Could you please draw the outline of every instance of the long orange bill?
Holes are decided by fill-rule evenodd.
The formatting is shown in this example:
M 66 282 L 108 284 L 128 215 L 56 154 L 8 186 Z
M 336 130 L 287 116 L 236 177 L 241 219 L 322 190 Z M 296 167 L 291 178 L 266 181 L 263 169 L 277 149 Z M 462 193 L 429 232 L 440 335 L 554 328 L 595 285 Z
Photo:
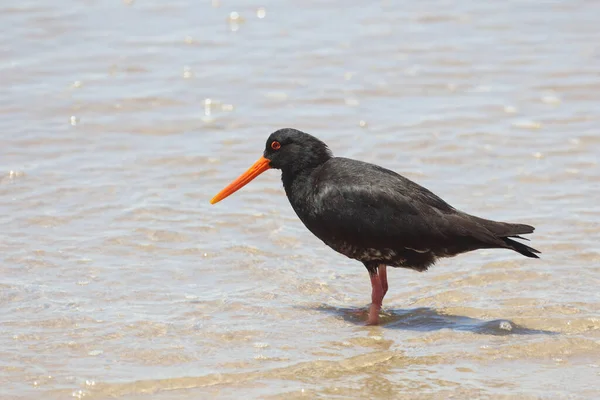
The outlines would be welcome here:
M 217 195 L 210 200 L 210 204 L 214 204 L 224 199 L 235 192 L 240 189 L 266 170 L 270 169 L 269 160 L 264 157 L 262 157 L 253 164 L 250 168 L 217 194 Z

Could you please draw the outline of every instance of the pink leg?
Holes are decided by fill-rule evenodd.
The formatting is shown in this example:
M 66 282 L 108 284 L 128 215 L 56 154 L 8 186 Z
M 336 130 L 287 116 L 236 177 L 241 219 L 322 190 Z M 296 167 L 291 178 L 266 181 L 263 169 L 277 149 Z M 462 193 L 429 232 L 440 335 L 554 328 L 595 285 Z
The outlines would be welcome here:
M 387 266 L 383 264 L 382 264 L 378 266 L 378 274 L 380 278 L 382 286 L 383 292 L 383 294 L 382 299 L 386 294 L 388 290 L 387 273 Z
M 379 312 L 381 308 L 384 292 L 382 285 L 382 281 L 379 276 L 377 272 L 371 273 L 370 274 L 372 289 L 372 301 L 369 312 L 367 323 L 367 325 L 377 325 L 379 320 Z

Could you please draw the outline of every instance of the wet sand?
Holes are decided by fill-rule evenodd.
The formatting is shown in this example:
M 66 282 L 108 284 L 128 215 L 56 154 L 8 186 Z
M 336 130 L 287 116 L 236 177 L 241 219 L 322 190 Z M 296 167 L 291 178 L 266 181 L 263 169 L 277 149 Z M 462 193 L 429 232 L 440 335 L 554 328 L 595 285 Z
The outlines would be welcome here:
M 600 166 L 600 57 L 599 2 L 579 0 L 568 2 L 468 2 L 249 1 L 21 2 L 6 0 L 0 7 L 0 136 L 0 255 L 0 398 L 5 399 L 149 399 L 444 398 L 592 399 L 600 397 Z M 270 131 L 293 126 L 326 140 L 335 154 L 376 163 L 396 171 L 429 188 L 456 207 L 482 217 L 535 225 L 531 245 L 544 253 L 539 261 L 505 251 L 480 251 L 441 261 L 427 273 L 396 269 L 388 271 L 390 283 L 381 327 L 363 326 L 371 291 L 365 267 L 330 250 L 304 228 L 288 204 L 277 172 L 271 170 L 224 202 L 211 206 L 208 200 L 259 157 Z

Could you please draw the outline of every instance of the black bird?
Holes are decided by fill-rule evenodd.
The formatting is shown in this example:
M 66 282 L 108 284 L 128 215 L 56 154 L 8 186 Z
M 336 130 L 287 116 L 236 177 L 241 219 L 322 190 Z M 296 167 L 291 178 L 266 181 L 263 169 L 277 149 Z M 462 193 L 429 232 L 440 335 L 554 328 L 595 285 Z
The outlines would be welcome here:
M 533 233 L 534 227 L 528 225 L 493 221 L 473 216 L 456 209 L 427 189 L 392 171 L 369 163 L 333 156 L 327 145 L 312 135 L 293 129 L 280 129 L 269 136 L 263 156 L 243 174 L 211 199 L 211 205 L 234 193 L 269 168 L 281 169 L 284 189 L 294 211 L 309 230 L 331 248 L 348 257 L 362 262 L 369 272 L 372 286 L 372 300 L 367 325 L 377 324 L 383 299 L 388 289 L 386 266 L 407 268 L 423 272 L 434 264 L 438 258 L 449 257 L 479 249 L 501 248 L 513 250 L 527 257 L 538 258 L 539 251 L 514 240 L 523 238 L 518 235 Z

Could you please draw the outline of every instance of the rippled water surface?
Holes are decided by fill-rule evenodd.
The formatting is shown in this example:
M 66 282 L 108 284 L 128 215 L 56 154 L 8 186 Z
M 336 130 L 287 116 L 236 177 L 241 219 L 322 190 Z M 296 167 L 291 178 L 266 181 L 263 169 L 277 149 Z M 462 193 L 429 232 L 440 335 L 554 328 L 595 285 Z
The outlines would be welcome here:
M 28 1 L 4 0 L 0 6 L 0 322 L 0 398 L 5 399 L 121 398 L 130 399 L 266 398 L 283 399 L 327 397 L 346 398 L 600 398 L 600 56 L 599 1 L 553 1 L 226 1 Z M 442 261 L 427 273 L 391 269 L 382 326 L 364 327 L 371 287 L 365 267 L 330 250 L 304 228 L 290 207 L 276 171 L 269 171 L 232 197 L 212 207 L 208 200 L 261 156 L 268 133 L 280 127 L 296 127 L 326 140 L 335 154 L 374 162 L 399 172 L 436 192 L 455 207 L 488 218 L 533 224 L 537 229 L 530 243 L 544 254 L 535 261 L 507 251 L 480 251 Z

